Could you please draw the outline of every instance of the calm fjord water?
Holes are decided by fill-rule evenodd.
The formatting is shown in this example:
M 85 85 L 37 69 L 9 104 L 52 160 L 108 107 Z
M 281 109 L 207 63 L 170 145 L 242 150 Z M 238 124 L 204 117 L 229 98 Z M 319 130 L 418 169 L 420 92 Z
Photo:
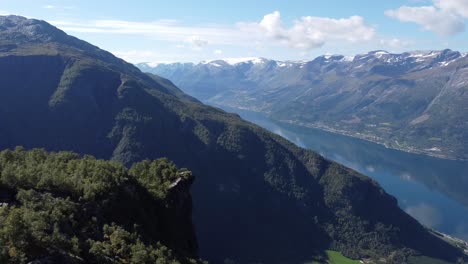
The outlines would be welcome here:
M 445 160 L 388 149 L 381 145 L 350 137 L 327 132 L 316 129 L 302 127 L 276 122 L 270 119 L 263 114 L 254 112 L 230 108 L 223 108 L 229 112 L 235 112 L 245 119 L 284 137 L 298 145 L 315 151 L 327 158 L 343 164 L 375 179 L 389 193 L 398 199 L 399 206 L 426 226 L 468 241 L 468 162 Z

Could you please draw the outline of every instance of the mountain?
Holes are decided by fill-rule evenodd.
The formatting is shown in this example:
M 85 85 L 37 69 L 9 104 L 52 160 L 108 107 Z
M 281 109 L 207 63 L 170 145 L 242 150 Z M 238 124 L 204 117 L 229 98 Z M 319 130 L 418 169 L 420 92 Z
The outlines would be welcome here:
M 0 17 L 0 148 L 5 149 L 21 145 L 27 148 L 43 148 L 49 151 L 65 150 L 120 162 L 128 166 L 145 159 L 169 158 L 179 167 L 189 168 L 196 179 L 192 189 L 194 223 L 201 257 L 215 263 L 231 262 L 242 263 L 302 263 L 316 259 L 323 259 L 326 249 L 336 250 L 351 258 L 384 259 L 398 264 L 409 256 L 428 256 L 453 262 L 464 256 L 461 250 L 426 228 L 400 209 L 395 198 L 387 194 L 375 181 L 343 166 L 325 159 L 316 153 L 299 148 L 286 140 L 242 119 L 237 115 L 204 105 L 183 93 L 169 81 L 157 76 L 146 75 L 135 67 L 89 44 L 72 37 L 42 21 L 10 16 Z
M 220 60 L 191 64 L 159 64 L 152 67 L 145 64 L 137 65 L 142 69 L 168 78 L 189 94 L 207 103 L 269 113 L 272 118 L 284 122 L 319 128 L 330 131 L 353 136 L 384 144 L 388 147 L 450 159 L 468 159 L 468 123 L 466 102 L 468 98 L 468 55 L 449 50 L 442 51 L 418 51 L 394 54 L 383 51 L 376 51 L 352 57 L 346 57 L 337 55 L 321 56 L 311 61 L 297 62 L 284 62 L 264 59 Z
M 0 211 L 0 263 L 188 263 L 202 263 L 188 257 L 197 257 L 197 243 L 191 219 L 191 201 L 189 188 L 193 179 L 189 171 L 178 170 L 175 165 L 166 160 L 146 161 L 134 164 L 130 170 L 116 162 L 97 160 L 90 156 L 81 157 L 74 153 L 68 152 L 50 153 L 37 149 L 30 151 L 18 148 L 0 152 L 0 200 L 2 204 Z

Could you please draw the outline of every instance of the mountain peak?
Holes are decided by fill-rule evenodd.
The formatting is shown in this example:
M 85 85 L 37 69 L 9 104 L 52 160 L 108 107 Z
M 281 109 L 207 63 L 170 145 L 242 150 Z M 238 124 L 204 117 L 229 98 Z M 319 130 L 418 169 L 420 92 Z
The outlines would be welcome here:
M 351 61 L 355 58 L 352 56 L 346 56 L 338 54 L 328 54 L 317 57 L 316 59 L 313 60 L 317 60 L 325 62 L 332 62 L 347 61 Z
M 260 57 L 241 57 L 239 58 L 226 58 L 214 60 L 207 61 L 203 61 L 199 64 L 211 64 L 216 63 L 214 64 L 220 63 L 224 63 L 230 65 L 235 65 L 239 64 L 244 63 L 261 64 L 266 62 L 270 60 Z
M 20 42 L 22 43 L 30 41 L 38 42 L 59 41 L 69 36 L 64 32 L 44 21 L 33 19 L 29 19 L 24 17 L 13 15 L 7 16 L 0 16 L 0 35 L 2 39 L 14 40 L 16 42 Z
M 367 54 L 378 55 L 382 55 L 391 54 L 387 51 L 383 50 L 374 50 L 376 51 L 371 51 Z
M 127 63 L 121 59 L 106 51 L 100 49 L 100 48 L 89 43 L 67 34 L 58 28 L 42 20 L 30 19 L 21 16 L 11 15 L 6 16 L 0 16 L 0 48 L 2 51 L 13 49 L 24 44 L 25 46 L 36 45 L 40 46 L 53 44 L 59 46 L 64 50 L 78 50 L 79 52 L 91 57 L 98 58 L 108 63 L 118 65 L 130 72 L 137 73 L 141 73 L 138 69 L 132 65 Z M 1 46 L 6 46 L 6 49 Z
M 97 47 L 67 34 L 63 31 L 45 21 L 34 19 L 30 19 L 20 16 L 11 15 L 7 16 L 0 16 L 0 40 L 8 42 L 13 42 L 15 45 L 20 44 L 40 44 L 38 43 L 47 44 L 52 42 L 61 44 L 76 48 L 83 51 L 94 53 L 102 53 L 102 51 Z

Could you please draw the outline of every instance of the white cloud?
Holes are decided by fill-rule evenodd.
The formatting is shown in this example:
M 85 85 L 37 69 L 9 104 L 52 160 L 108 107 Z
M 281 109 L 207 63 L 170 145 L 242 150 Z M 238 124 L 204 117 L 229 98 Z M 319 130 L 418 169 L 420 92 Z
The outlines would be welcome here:
M 217 49 L 212 52 L 216 55 L 220 55 L 223 54 L 223 51 L 219 49 Z
M 287 32 L 284 28 L 283 24 L 281 20 L 280 13 L 277 11 L 273 12 L 273 13 L 265 15 L 261 22 L 258 25 L 264 30 L 268 37 L 274 38 L 277 39 L 287 39 Z M 254 25 L 256 24 L 251 24 Z
M 385 15 L 399 20 L 403 22 L 412 22 L 421 26 L 424 31 L 431 31 L 442 36 L 448 36 L 455 35 L 464 31 L 465 31 L 465 18 L 468 18 L 468 0 L 433 0 L 433 5 L 429 6 L 418 6 L 416 7 L 402 6 L 398 9 L 385 11 Z
M 247 43 L 246 36 L 242 35 L 236 28 L 222 25 L 202 25 L 192 26 L 182 25 L 176 21 L 172 20 L 161 20 L 149 22 L 139 22 L 120 20 L 94 20 L 90 21 L 79 22 L 63 21 L 49 21 L 54 25 L 67 32 L 114 34 L 141 35 L 159 40 L 178 42 L 188 42 L 192 44 L 196 47 L 202 47 L 208 44 L 236 44 Z
M 442 36 L 447 36 L 454 35 L 458 33 L 463 32 L 465 29 L 464 21 L 459 15 L 439 9 L 433 6 L 411 7 L 403 6 L 398 9 L 394 10 L 389 10 L 385 11 L 385 15 L 390 17 L 395 18 L 403 22 L 413 22 L 422 26 L 423 29 L 427 31 L 432 31 Z
M 4 16 L 9 15 L 12 13 L 2 10 L 0 10 L 0 16 Z
M 191 44 L 194 50 L 199 50 L 203 48 L 209 44 L 209 42 L 208 41 L 203 39 L 199 36 L 190 36 L 187 40 L 187 42 Z
M 240 23 L 239 27 L 244 31 L 265 36 L 268 40 L 274 40 L 282 44 L 285 44 L 291 47 L 307 50 L 322 47 L 327 41 L 345 41 L 353 43 L 361 41 L 371 40 L 375 34 L 375 29 L 365 23 L 363 18 L 359 16 L 354 16 L 347 18 L 337 19 L 321 17 L 316 17 L 308 16 L 302 17 L 294 22 L 292 27 L 286 28 L 282 22 L 280 12 L 276 11 L 267 15 L 258 23 Z
M 321 47 L 328 41 L 346 41 L 352 43 L 373 39 L 376 29 L 365 24 L 364 19 L 358 16 L 340 19 L 325 18 L 308 16 L 297 19 L 290 28 L 284 26 L 278 11 L 264 16 L 260 23 L 249 23 L 241 22 L 236 25 L 185 25 L 173 20 L 163 20 L 148 22 L 139 22 L 120 20 L 96 20 L 80 22 L 60 21 L 51 21 L 52 24 L 67 32 L 115 34 L 129 34 L 142 35 L 160 40 L 190 43 L 194 49 L 201 49 L 208 45 L 235 45 L 260 49 L 266 46 L 281 44 L 305 50 Z
M 43 5 L 45 6 L 41 6 L 45 9 L 56 9 L 69 10 L 77 8 L 74 6 L 64 6 L 48 5 Z
M 395 49 L 397 50 L 408 47 L 410 44 L 410 42 L 396 38 L 391 38 L 387 39 L 380 39 L 379 44 L 386 49 Z
M 144 61 L 148 61 L 152 60 L 159 55 L 155 52 L 154 51 L 136 50 L 131 50 L 129 51 L 113 51 L 112 53 L 116 56 L 133 63 L 136 63 Z
M 434 0 L 434 5 L 443 10 L 453 12 L 465 17 L 468 17 L 468 1 L 464 0 Z
M 440 224 L 442 220 L 442 217 L 439 211 L 435 208 L 431 206 L 424 203 L 422 203 L 416 206 L 412 206 L 408 207 L 405 211 L 424 225 L 433 228 Z
M 139 63 L 143 62 L 156 63 L 172 63 L 177 62 L 196 61 L 200 61 L 204 54 L 200 54 L 200 52 L 191 52 L 186 53 L 179 50 L 166 50 L 165 52 L 161 52 L 161 50 L 141 49 L 142 50 L 136 49 L 132 50 L 113 50 L 111 53 L 118 57 L 123 59 L 131 63 Z M 189 48 L 185 50 L 190 50 Z

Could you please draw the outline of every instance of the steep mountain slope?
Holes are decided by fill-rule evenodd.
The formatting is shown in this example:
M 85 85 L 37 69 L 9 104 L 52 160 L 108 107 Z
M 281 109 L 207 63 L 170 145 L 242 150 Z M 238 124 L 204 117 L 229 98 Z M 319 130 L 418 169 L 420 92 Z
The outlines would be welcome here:
M 167 157 L 181 167 L 189 167 L 197 179 L 193 187 L 194 218 L 201 256 L 216 263 L 223 262 L 226 257 L 242 263 L 302 263 L 323 254 L 325 249 L 332 248 L 354 258 L 366 257 L 383 258 L 399 262 L 408 255 L 422 254 L 454 261 L 463 255 L 460 250 L 437 237 L 400 209 L 395 199 L 387 194 L 372 180 L 340 165 L 324 159 L 316 154 L 297 147 L 282 138 L 243 120 L 236 115 L 203 105 L 182 93 L 167 80 L 141 73 L 137 68 L 95 47 L 71 37 L 43 22 L 16 17 L 1 17 L 0 22 L 0 122 L 0 148 L 7 148 L 22 145 L 28 148 L 41 147 L 50 150 L 67 150 L 94 155 L 100 158 L 111 158 L 129 165 L 139 160 Z
M 191 200 L 189 190 L 192 180 L 190 171 L 178 171 L 174 165 L 166 160 L 146 161 L 134 164 L 130 170 L 116 162 L 97 160 L 90 156 L 82 157 L 71 152 L 48 153 L 42 150 L 25 151 L 20 148 L 0 152 L 0 198 L 2 205 L 0 209 L 0 263 L 200 263 L 189 258 L 197 255 L 197 244 L 191 220 Z
M 446 158 L 468 159 L 467 145 L 468 141 L 467 101 L 468 97 L 468 55 L 450 50 L 442 51 L 421 51 L 393 54 L 383 51 L 376 51 L 350 58 L 341 56 L 322 56 L 308 62 L 282 62 L 263 59 L 240 61 L 214 61 L 197 64 L 178 64 L 168 65 L 160 64 L 153 68 L 139 65 L 143 69 L 173 80 L 176 84 L 190 94 L 208 103 L 248 109 L 269 113 L 275 119 L 307 126 L 317 127 L 374 141 L 394 148 Z

